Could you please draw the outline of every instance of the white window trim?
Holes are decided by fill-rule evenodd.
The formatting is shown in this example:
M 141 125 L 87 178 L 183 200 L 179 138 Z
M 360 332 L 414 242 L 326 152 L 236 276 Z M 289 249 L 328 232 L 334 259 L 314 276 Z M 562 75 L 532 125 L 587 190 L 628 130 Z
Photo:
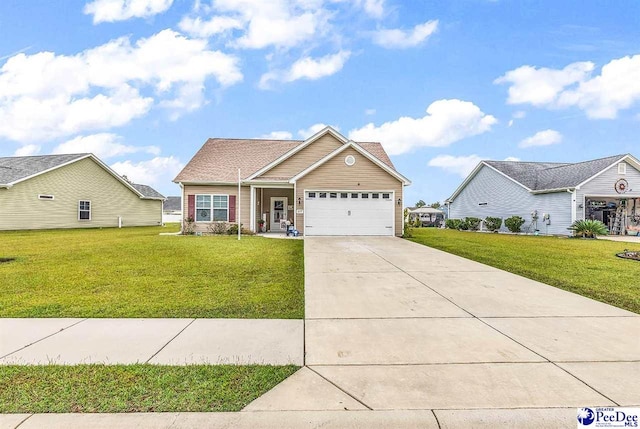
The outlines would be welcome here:
M 84 222 L 91 221 L 92 219 L 92 204 L 91 200 L 78 200 L 78 221 Z M 80 212 L 81 212 L 80 206 L 82 202 L 88 202 L 89 204 L 89 211 L 88 209 L 89 215 L 89 219 L 81 219 L 80 216 Z M 81 211 L 86 211 L 87 210 L 83 210 Z
M 50 201 L 55 199 L 55 196 L 50 194 L 39 194 L 38 197 L 39 200 Z
M 229 222 L 230 206 L 229 194 L 195 194 L 195 212 L 194 223 L 210 223 Z M 197 196 L 210 196 L 210 207 L 209 207 L 211 219 L 210 221 L 197 221 L 197 211 L 198 210 L 197 203 Z M 223 196 L 227 198 L 226 216 L 226 220 L 222 221 L 217 221 L 213 220 L 214 216 L 214 196 Z M 221 207 L 216 209 L 221 210 Z
M 618 174 L 626 174 L 627 166 L 628 165 L 624 162 L 620 162 L 618 165 Z

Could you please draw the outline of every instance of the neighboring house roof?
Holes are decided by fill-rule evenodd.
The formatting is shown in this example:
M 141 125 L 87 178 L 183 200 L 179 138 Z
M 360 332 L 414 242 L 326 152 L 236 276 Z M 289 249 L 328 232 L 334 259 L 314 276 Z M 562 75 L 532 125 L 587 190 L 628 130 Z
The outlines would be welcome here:
M 82 153 L 78 154 L 41 155 L 35 156 L 13 157 L 0 157 L 0 187 L 9 188 L 16 184 L 61 167 L 68 165 L 86 158 L 90 158 L 109 173 L 115 178 L 143 199 L 165 199 L 162 195 L 147 185 L 135 184 L 130 183 L 124 179 L 91 153 Z
M 481 161 L 478 165 L 447 201 L 452 201 L 483 166 L 487 166 L 495 170 L 534 193 L 542 193 L 576 188 L 580 186 L 614 165 L 622 161 L 629 161 L 640 168 L 640 162 L 629 154 L 622 154 L 603 158 L 575 163 L 522 162 L 518 161 Z
M 321 132 L 306 140 L 278 140 L 209 138 L 184 168 L 175 178 L 173 182 L 207 182 L 236 183 L 238 179 L 238 169 L 240 169 L 243 180 L 252 177 L 257 172 L 300 147 L 310 140 L 317 137 Z M 394 166 L 380 143 L 372 142 L 359 142 L 357 144 L 384 164 L 395 171 Z M 288 181 L 290 177 L 270 178 L 267 180 L 277 180 Z M 323 132 L 332 131 L 328 126 Z
M 146 198 L 163 199 L 165 199 L 165 197 L 150 186 L 142 184 L 137 184 L 131 183 L 131 187 L 132 186 L 140 193 Z
M 427 214 L 445 214 L 442 210 L 430 207 L 419 207 L 421 208 L 410 209 L 409 211 L 410 213 Z
M 164 202 L 163 206 L 163 210 L 168 211 L 180 211 L 182 210 L 181 205 L 181 197 L 179 196 L 168 196 Z

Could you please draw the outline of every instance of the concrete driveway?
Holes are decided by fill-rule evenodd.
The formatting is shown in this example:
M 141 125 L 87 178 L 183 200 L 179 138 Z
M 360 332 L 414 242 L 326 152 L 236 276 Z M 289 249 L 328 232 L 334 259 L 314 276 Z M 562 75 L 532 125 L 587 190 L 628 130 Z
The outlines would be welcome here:
M 546 427 L 576 427 L 575 408 L 585 406 L 640 406 L 640 386 L 631 374 L 640 374 L 640 316 L 608 305 L 462 258 L 397 238 L 306 237 L 305 242 L 306 319 L 305 324 L 305 368 L 247 407 L 245 411 L 282 410 L 432 410 L 441 427 L 484 423 L 514 422 L 523 427 L 539 427 L 543 421 Z

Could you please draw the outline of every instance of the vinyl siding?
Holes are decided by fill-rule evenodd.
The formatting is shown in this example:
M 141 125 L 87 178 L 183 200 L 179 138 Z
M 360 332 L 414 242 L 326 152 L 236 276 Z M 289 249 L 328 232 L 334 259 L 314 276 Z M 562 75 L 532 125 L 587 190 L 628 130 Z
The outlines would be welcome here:
M 17 184 L 8 189 L 0 189 L 0 230 L 109 227 L 118 227 L 118 216 L 122 217 L 124 226 L 160 225 L 162 221 L 162 200 L 143 200 L 91 159 L 84 159 Z M 78 200 L 91 200 L 91 221 L 78 220 Z M 38 194 L 54 195 L 54 200 L 38 200 Z
M 618 174 L 618 169 L 617 164 L 592 180 L 584 184 L 576 193 L 576 202 L 578 206 L 576 213 L 578 219 L 584 219 L 585 196 L 592 196 L 618 198 L 640 198 L 640 172 L 627 162 L 626 175 Z M 615 190 L 614 186 L 618 179 L 624 179 L 628 181 L 630 191 L 623 194 L 618 194 Z M 579 207 L 580 204 L 584 207 Z
M 188 215 L 188 195 L 204 194 L 213 195 L 219 194 L 224 195 L 233 195 L 237 196 L 239 187 L 231 185 L 184 185 L 183 206 L 183 212 L 185 219 Z M 244 228 L 249 228 L 250 212 L 250 187 L 246 186 L 241 186 L 241 214 L 240 212 L 241 222 Z M 207 232 L 207 226 L 211 223 L 207 222 L 196 222 L 196 231 L 201 232 Z
M 571 225 L 571 194 L 567 192 L 534 195 L 519 185 L 488 167 L 483 166 L 476 175 L 459 194 L 450 205 L 450 218 L 459 219 L 466 217 L 475 217 L 483 219 L 489 216 L 498 217 L 505 219 L 511 216 L 522 216 L 526 221 L 522 228 L 524 232 L 531 224 L 531 212 L 537 210 L 539 215 L 538 228 L 542 234 L 569 235 L 567 228 Z M 544 213 L 550 214 L 551 224 L 547 226 L 541 221 Z M 503 223 L 502 231 L 507 231 Z M 486 201 L 487 205 L 478 205 Z
M 326 134 L 313 142 L 308 146 L 278 165 L 266 172 L 257 179 L 274 177 L 278 178 L 282 177 L 286 178 L 290 178 L 299 173 L 324 157 L 342 145 L 343 144 L 330 134 Z
M 395 178 L 352 148 L 349 148 L 339 154 L 297 181 L 296 186 L 296 194 L 295 209 L 305 209 L 297 203 L 299 197 L 303 203 L 305 199 L 304 190 L 327 190 L 363 192 L 364 191 L 389 191 L 394 193 L 394 202 L 400 197 L 404 202 L 402 182 Z M 395 203 L 395 235 L 402 236 L 402 226 L 403 206 Z M 304 233 L 304 214 L 297 214 L 295 225 L 300 232 Z M 353 155 L 357 162 L 352 166 L 347 166 L 344 161 L 347 155 Z

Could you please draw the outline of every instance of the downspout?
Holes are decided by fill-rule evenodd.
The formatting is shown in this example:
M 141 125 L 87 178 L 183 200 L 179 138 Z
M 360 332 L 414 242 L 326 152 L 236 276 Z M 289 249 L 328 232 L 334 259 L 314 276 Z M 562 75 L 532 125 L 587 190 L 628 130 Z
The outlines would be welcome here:
M 182 218 L 180 222 L 180 234 L 184 234 L 183 228 L 184 224 L 184 217 L 185 219 L 184 212 L 184 187 L 182 183 L 183 182 L 178 182 L 178 184 L 181 189 L 181 216 Z
M 577 216 L 576 195 L 576 189 L 570 190 L 572 189 L 567 189 L 567 192 L 571 194 L 571 222 L 572 224 L 577 220 Z

